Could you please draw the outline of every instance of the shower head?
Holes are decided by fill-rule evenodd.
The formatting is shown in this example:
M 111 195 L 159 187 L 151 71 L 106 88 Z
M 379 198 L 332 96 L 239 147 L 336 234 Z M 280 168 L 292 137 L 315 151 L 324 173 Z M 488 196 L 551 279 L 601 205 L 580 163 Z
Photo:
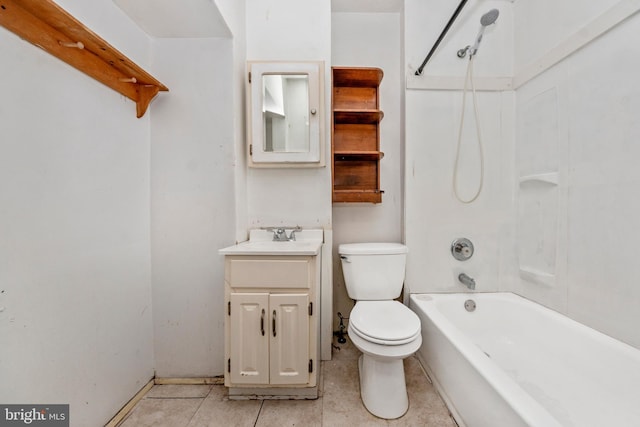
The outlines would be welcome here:
M 499 15 L 499 9 L 492 9 L 486 13 L 480 18 L 481 28 L 476 38 L 475 43 L 473 47 L 469 48 L 470 58 L 474 56 L 477 52 L 480 43 L 482 39 L 485 28 L 490 25 L 494 24 L 497 19 Z
M 481 25 L 484 27 L 488 26 L 494 23 L 497 19 L 499 15 L 499 10 L 497 9 L 492 9 L 483 15 L 480 20 Z

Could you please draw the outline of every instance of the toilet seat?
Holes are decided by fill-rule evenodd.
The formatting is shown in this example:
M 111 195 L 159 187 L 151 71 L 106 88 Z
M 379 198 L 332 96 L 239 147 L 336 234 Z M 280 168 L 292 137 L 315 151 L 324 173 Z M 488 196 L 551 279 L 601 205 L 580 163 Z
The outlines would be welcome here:
M 420 334 L 421 325 L 418 316 L 406 306 L 395 300 L 385 301 L 358 301 L 349 316 L 349 324 L 353 332 L 363 339 L 373 343 L 390 346 L 406 344 L 415 340 Z

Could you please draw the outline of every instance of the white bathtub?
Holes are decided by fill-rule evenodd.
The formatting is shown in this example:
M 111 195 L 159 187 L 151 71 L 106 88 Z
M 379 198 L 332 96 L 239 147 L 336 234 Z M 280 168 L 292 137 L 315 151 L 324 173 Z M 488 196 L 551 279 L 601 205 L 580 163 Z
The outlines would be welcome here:
M 411 294 L 410 306 L 421 318 L 423 343 L 417 355 L 459 424 L 468 427 L 561 427 L 635 427 L 640 426 L 640 351 L 533 302 L 510 293 L 467 293 L 463 294 Z M 475 311 L 467 312 L 463 304 L 470 299 L 476 303 Z

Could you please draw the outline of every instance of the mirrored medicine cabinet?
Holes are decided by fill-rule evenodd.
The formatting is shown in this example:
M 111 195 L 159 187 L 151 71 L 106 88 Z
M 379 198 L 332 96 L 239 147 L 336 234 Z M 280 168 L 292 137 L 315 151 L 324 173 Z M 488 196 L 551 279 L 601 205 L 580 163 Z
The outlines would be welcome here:
M 247 90 L 248 100 L 248 164 L 252 167 L 324 167 L 323 138 L 323 62 L 248 62 L 249 85 Z

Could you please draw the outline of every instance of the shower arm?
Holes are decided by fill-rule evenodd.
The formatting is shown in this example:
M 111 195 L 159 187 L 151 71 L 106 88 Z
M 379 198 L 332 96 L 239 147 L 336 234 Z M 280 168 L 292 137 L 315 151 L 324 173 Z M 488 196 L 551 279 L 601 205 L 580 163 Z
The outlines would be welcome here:
M 425 59 L 415 73 L 416 77 L 422 75 L 423 70 L 426 64 L 434 53 L 437 48 L 442 40 L 445 36 L 453 23 L 467 2 L 469 0 L 461 0 L 461 1 L 446 25 L 440 35 L 431 49 Z

